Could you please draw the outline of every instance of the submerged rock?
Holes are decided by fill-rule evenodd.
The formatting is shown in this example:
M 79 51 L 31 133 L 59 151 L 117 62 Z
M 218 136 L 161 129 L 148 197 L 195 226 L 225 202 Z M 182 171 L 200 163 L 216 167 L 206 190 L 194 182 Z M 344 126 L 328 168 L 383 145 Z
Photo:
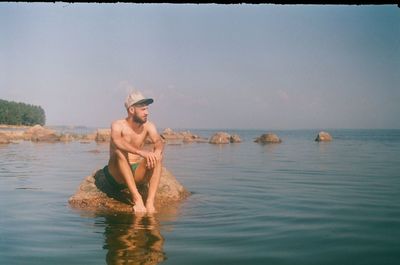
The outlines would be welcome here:
M 97 212 L 132 212 L 132 206 L 129 199 L 130 195 L 129 190 L 125 189 L 121 191 L 116 190 L 106 179 L 102 169 L 100 169 L 93 174 L 85 178 L 81 183 L 76 192 L 68 201 L 73 208 Z M 161 209 L 164 206 L 181 201 L 190 195 L 190 194 L 176 179 L 167 169 L 163 167 L 159 184 L 155 200 L 155 206 L 157 210 Z M 147 186 L 139 186 L 138 188 L 144 199 L 147 197 Z
M 315 140 L 316 141 L 320 142 L 321 141 L 332 141 L 332 137 L 329 133 L 322 131 L 320 132 L 319 132 Z
M 271 143 L 280 143 L 283 141 L 275 134 L 271 133 L 267 133 L 262 135 L 255 140 L 255 142 L 264 144 Z

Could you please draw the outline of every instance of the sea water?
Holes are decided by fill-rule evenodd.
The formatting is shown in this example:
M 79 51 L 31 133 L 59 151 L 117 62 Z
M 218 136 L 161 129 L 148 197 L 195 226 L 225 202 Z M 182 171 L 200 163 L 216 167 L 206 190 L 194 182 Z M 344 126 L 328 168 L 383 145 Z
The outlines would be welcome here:
M 22 142 L 16 144 L 0 145 L 0 264 L 267 264 L 400 264 L 400 130 L 328 130 L 334 138 L 332 142 L 318 143 L 313 140 L 319 130 L 274 131 L 284 141 L 279 144 L 260 145 L 252 141 L 266 131 L 246 130 L 224 130 L 230 133 L 238 133 L 243 143 L 220 145 L 206 143 L 174 144 L 165 146 L 165 165 L 192 194 L 174 211 L 143 217 L 127 214 L 96 215 L 70 208 L 67 201 L 84 178 L 107 163 L 108 155 L 108 144 L 84 143 L 44 143 Z M 201 136 L 210 137 L 215 130 L 191 130 Z

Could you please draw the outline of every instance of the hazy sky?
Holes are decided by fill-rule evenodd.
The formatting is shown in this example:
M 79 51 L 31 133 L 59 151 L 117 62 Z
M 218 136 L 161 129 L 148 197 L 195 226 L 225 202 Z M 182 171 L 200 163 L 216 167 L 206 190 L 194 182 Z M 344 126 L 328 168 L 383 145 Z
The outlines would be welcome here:
M 160 128 L 249 128 L 272 129 L 327 128 L 400 128 L 400 10 L 396 5 L 384 6 L 229 5 L 115 4 L 56 4 L 0 3 L 0 98 L 43 106 L 45 110 L 48 125 L 79 125 L 108 127 L 112 120 L 126 117 L 123 101 L 130 90 L 137 89 L 156 101 L 150 107 L 150 119 Z

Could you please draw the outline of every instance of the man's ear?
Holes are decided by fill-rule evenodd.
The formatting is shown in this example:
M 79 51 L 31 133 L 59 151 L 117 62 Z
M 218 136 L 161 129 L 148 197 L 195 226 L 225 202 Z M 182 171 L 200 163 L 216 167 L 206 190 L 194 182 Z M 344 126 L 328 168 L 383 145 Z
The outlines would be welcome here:
M 130 106 L 128 109 L 128 111 L 132 114 L 136 113 L 135 112 L 135 110 L 134 106 Z

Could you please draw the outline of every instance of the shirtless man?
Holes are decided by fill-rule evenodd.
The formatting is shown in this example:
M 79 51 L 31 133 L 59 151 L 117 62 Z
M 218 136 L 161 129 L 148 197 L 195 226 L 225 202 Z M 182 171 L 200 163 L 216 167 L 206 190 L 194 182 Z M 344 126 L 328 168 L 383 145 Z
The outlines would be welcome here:
M 148 113 L 148 105 L 154 102 L 152 98 L 144 98 L 140 92 L 134 92 L 128 96 L 125 102 L 125 106 L 127 110 L 128 116 L 124 119 L 114 121 L 111 126 L 110 157 L 108 165 L 105 169 L 105 173 L 107 178 L 112 184 L 120 189 L 128 187 L 134 204 L 133 211 L 140 213 L 155 213 L 154 201 L 161 174 L 162 162 L 163 144 L 160 136 L 157 132 L 155 125 L 147 120 Z M 137 184 L 142 184 L 149 183 L 148 196 L 145 203 L 137 188 Z M 152 152 L 143 150 L 144 141 L 148 135 L 154 144 L 154 149 Z

